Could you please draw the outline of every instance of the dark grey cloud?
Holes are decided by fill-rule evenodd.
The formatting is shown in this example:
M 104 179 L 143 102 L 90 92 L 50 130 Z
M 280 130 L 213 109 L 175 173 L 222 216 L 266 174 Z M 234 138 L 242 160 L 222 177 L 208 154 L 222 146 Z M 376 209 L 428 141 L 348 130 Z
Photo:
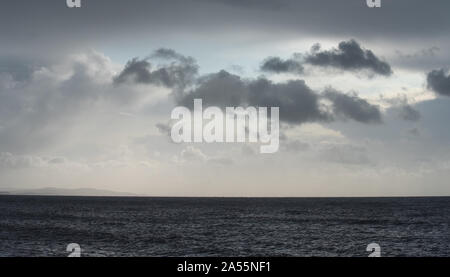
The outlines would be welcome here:
M 269 80 L 262 77 L 254 80 L 245 80 L 236 75 L 227 72 L 223 70 L 217 73 L 208 75 L 200 79 L 196 88 L 188 91 L 179 97 L 178 103 L 188 107 L 192 107 L 194 99 L 199 98 L 203 100 L 203 104 L 208 106 L 231 107 L 235 106 L 280 107 L 280 120 L 290 123 L 297 124 L 313 121 L 323 121 L 330 120 L 330 115 L 320 109 L 319 99 L 319 95 L 312 90 L 301 80 L 295 80 L 277 84 Z
M 248 87 L 245 81 L 240 78 L 240 76 L 232 74 L 224 70 L 222 71 L 204 76 L 199 78 L 196 88 L 179 95 L 177 100 L 179 105 L 180 104 L 187 107 L 192 107 L 194 99 L 198 98 L 203 100 L 203 105 L 210 106 L 226 107 L 242 105 L 247 102 L 248 92 Z
M 134 58 L 128 62 L 122 72 L 113 80 L 117 83 L 122 83 L 128 81 L 126 80 L 133 76 L 133 81 L 140 83 L 150 83 L 154 82 L 154 78 L 151 71 L 151 65 L 148 61 L 144 60 L 139 60 L 138 58 Z
M 148 58 L 157 58 L 165 60 L 173 61 L 177 61 L 182 64 L 188 66 L 195 68 L 197 68 L 196 61 L 193 57 L 188 57 L 176 52 L 175 50 L 167 48 L 160 48 L 154 51 L 154 53 Z
M 114 78 L 114 83 L 118 84 L 127 82 L 128 81 L 139 83 L 160 85 L 170 88 L 178 87 L 181 88 L 191 83 L 194 79 L 198 72 L 198 67 L 195 60 L 190 57 L 186 57 L 170 49 L 161 48 L 157 50 L 148 58 L 141 60 L 137 58 L 130 60 L 120 74 Z M 153 70 L 152 65 L 149 61 L 152 58 L 158 58 L 170 61 L 159 66 Z
M 354 71 L 359 70 L 367 70 L 380 75 L 389 76 L 393 73 L 391 67 L 388 63 L 381 60 L 370 50 L 362 48 L 359 43 L 354 40 L 344 41 L 339 44 L 337 49 L 313 52 L 305 56 L 305 63 L 310 64 L 315 66 L 332 67 L 344 70 L 350 70 Z
M 170 136 L 172 126 L 169 124 L 159 123 L 158 122 L 155 126 L 161 134 L 165 135 Z
M 349 118 L 354 120 L 358 122 L 371 124 L 372 123 L 382 123 L 382 115 L 379 106 L 370 104 L 368 101 L 361 98 L 356 95 L 344 94 L 332 89 L 327 89 L 324 93 L 324 97 L 330 100 L 332 103 L 333 110 L 336 115 L 344 118 Z
M 275 83 L 263 77 L 255 79 L 243 79 L 237 75 L 231 74 L 223 70 L 217 73 L 210 74 L 199 79 L 197 86 L 191 90 L 185 91 L 177 96 L 177 103 L 184 106 L 192 108 L 194 98 L 202 99 L 205 106 L 231 107 L 240 106 L 273 107 L 280 107 L 280 120 L 290 124 L 301 124 L 307 122 L 332 122 L 335 118 L 350 119 L 363 123 L 382 123 L 382 115 L 378 106 L 370 104 L 369 102 L 355 95 L 344 94 L 330 88 L 321 94 L 309 88 L 303 80 L 291 80 L 281 83 Z M 323 97 L 331 102 L 332 112 L 320 102 Z
M 263 71 L 267 72 L 280 73 L 294 73 L 299 74 L 303 73 L 304 69 L 304 68 L 300 61 L 299 61 L 292 59 L 282 60 L 281 58 L 277 57 L 268 57 L 262 64 L 260 69 Z
M 428 73 L 427 78 L 427 82 L 428 88 L 432 89 L 434 92 L 440 95 L 446 96 L 450 96 L 450 75 L 448 75 L 444 69 L 439 69 L 441 70 L 434 70 Z
M 303 54 L 294 54 L 292 58 L 284 60 L 278 57 L 270 57 L 264 60 L 260 68 L 261 71 L 276 73 L 287 73 L 302 74 L 304 71 L 304 64 L 309 64 L 314 66 L 329 67 L 337 68 L 342 70 L 355 71 L 365 70 L 369 71 L 373 74 L 378 74 L 386 76 L 390 76 L 392 72 L 391 66 L 386 62 L 380 60 L 371 50 L 363 49 L 357 41 L 353 40 L 342 41 L 336 49 L 321 51 L 319 43 L 314 44 L 311 48 L 311 52 Z
M 280 120 L 294 124 L 300 124 L 306 122 L 312 122 L 327 121 L 331 120 L 331 115 L 321 109 L 320 102 L 320 96 L 307 86 L 303 80 L 293 80 L 282 83 L 276 83 L 264 78 L 260 78 L 248 83 L 249 91 L 248 103 L 253 106 L 258 106 L 269 107 L 274 106 L 280 108 Z

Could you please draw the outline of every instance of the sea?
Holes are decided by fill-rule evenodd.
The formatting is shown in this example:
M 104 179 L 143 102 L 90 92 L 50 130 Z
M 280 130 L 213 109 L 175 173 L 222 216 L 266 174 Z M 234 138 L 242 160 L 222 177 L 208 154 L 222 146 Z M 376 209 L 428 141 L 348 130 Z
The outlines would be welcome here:
M 306 256 L 331 257 L 366 257 L 373 253 L 373 248 L 367 249 L 368 245 L 374 243 L 379 246 L 379 256 L 450 256 L 450 197 L 400 198 L 175 198 L 23 196 L 0 195 L 0 257 L 64 257 L 73 253 L 68 251 L 67 246 L 74 243 L 79 246 L 80 256 L 113 257 L 131 256 L 136 257 L 214 257 L 218 256 L 235 257 L 265 257 L 269 256 L 284 257 Z

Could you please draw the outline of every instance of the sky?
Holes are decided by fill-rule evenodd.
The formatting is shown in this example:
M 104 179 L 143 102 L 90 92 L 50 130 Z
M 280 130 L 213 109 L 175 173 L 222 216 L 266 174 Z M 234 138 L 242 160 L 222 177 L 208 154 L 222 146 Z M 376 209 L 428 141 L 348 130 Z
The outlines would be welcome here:
M 30 1 L 16 0 L 3 2 L 0 14 L 0 192 L 47 187 L 105 189 L 154 196 L 318 197 L 349 196 L 450 196 L 450 130 L 448 123 L 450 112 L 450 2 L 446 0 L 382 0 L 381 8 L 369 8 L 364 0 L 167 0 L 81 0 L 82 8 L 67 8 L 65 0 Z M 202 99 L 205 106 L 275 106 L 280 108 L 280 150 L 272 154 L 260 154 L 258 143 L 174 143 L 169 135 L 172 126 L 171 111 L 178 106 L 190 107 L 196 98 Z

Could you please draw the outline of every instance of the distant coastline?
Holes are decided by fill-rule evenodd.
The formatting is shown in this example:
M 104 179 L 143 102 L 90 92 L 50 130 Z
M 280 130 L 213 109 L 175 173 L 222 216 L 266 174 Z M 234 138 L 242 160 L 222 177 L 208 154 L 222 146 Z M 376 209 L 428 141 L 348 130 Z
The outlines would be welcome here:
M 102 196 L 109 197 L 115 196 L 116 197 L 135 197 L 140 195 L 126 192 L 120 192 L 107 190 L 103 190 L 88 188 L 64 189 L 51 187 L 47 187 L 43 188 L 26 190 L 8 191 L 0 192 L 0 195 L 13 195 L 36 196 L 94 196 L 98 197 Z

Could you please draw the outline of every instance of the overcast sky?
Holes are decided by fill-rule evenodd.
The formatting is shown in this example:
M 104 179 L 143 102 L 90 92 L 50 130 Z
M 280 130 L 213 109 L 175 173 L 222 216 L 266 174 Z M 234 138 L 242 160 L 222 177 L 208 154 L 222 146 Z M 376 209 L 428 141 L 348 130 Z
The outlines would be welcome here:
M 365 0 L 173 0 L 163 1 L 141 0 L 82 0 L 82 8 L 67 9 L 65 0 L 28 1 L 15 0 L 2 3 L 0 14 L 0 191 L 47 187 L 69 188 L 88 187 L 159 196 L 366 196 L 449 195 L 450 161 L 450 51 L 450 2 L 446 0 L 382 0 L 382 8 L 368 8 Z M 176 105 L 192 105 L 194 98 L 201 98 L 205 106 L 280 106 L 281 139 L 279 153 L 260 155 L 258 143 L 215 144 L 191 143 L 174 144 L 168 134 L 171 126 L 170 113 Z

